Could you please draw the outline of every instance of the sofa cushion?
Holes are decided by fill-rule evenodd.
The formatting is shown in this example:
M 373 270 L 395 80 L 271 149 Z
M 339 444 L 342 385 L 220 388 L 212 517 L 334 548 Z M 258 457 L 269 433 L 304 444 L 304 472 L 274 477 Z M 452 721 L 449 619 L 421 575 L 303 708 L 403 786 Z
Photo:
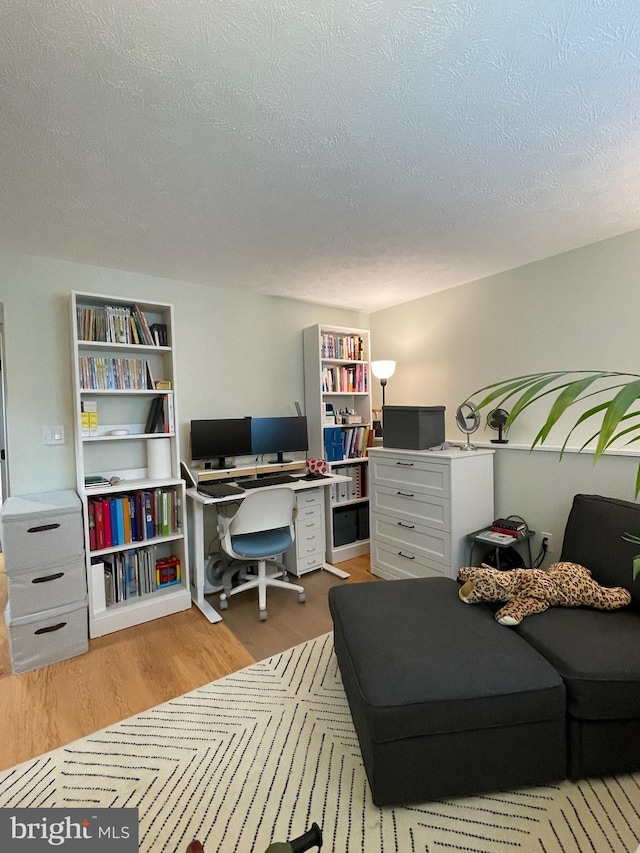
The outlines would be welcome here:
M 605 612 L 581 608 L 556 608 L 527 618 L 514 631 L 534 647 L 555 667 L 565 681 L 568 714 L 575 719 L 590 720 L 640 719 L 640 618 L 636 610 Z
M 622 500 L 595 495 L 577 494 L 574 499 L 565 530 L 560 560 L 578 563 L 588 568 L 594 577 L 601 585 L 610 587 L 621 586 L 631 591 L 633 607 L 640 608 L 640 580 L 633 582 L 632 565 L 633 559 L 640 551 L 640 546 L 627 542 L 622 538 L 625 533 L 640 535 L 640 505 Z
M 378 742 L 425 735 L 554 720 L 565 717 L 565 699 L 563 683 L 551 665 L 515 632 L 496 623 L 489 607 L 466 605 L 458 599 L 458 582 L 445 578 L 420 578 L 377 583 L 350 584 L 329 589 L 330 610 L 345 658 L 341 663 L 344 678 L 348 678 L 366 722 L 370 738 Z

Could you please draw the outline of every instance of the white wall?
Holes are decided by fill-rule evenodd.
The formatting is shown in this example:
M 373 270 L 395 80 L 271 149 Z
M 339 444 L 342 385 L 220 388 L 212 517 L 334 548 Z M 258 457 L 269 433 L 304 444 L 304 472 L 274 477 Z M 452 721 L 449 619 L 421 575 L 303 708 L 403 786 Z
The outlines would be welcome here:
M 457 405 L 482 386 L 502 379 L 543 370 L 612 370 L 640 372 L 638 321 L 640 317 L 640 232 L 635 232 L 370 315 L 373 357 L 397 359 L 397 369 L 386 389 L 386 402 L 390 405 L 446 405 L 447 437 L 453 441 L 462 439 L 453 418 Z M 558 463 L 558 453 L 510 449 L 516 444 L 528 446 L 541 423 L 539 410 L 515 425 L 509 436 L 511 447 L 496 454 L 496 514 L 522 514 L 534 529 L 553 532 L 558 546 L 573 493 L 598 493 L 633 500 L 638 458 L 612 457 L 601 460 L 594 467 L 592 455 L 571 454 Z M 562 445 L 564 430 L 559 430 L 550 437 L 549 445 Z M 496 435 L 490 429 L 481 429 L 475 436 L 485 442 Z
M 130 299 L 169 302 L 176 307 L 177 386 L 183 458 L 188 456 L 188 423 L 192 418 L 295 414 L 294 400 L 303 401 L 302 328 L 323 322 L 367 328 L 367 315 L 263 296 L 248 295 L 211 286 L 179 282 L 84 265 L 0 252 L 0 302 L 4 303 L 7 403 L 7 444 L 9 455 L 10 493 L 14 495 L 75 487 L 75 456 L 73 448 L 73 406 L 72 402 L 69 293 L 74 290 L 111 295 Z M 44 424 L 64 424 L 66 436 L 66 446 L 42 446 L 41 429 Z

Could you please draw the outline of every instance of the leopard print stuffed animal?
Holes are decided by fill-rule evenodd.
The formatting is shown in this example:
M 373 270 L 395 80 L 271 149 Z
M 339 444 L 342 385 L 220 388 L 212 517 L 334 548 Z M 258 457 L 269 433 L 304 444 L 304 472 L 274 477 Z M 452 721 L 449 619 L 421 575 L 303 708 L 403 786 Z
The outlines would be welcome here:
M 552 565 L 546 570 L 532 569 L 519 569 L 508 571 L 502 571 L 486 566 L 461 568 L 458 573 L 458 579 L 464 583 L 459 592 L 460 599 L 469 604 L 481 601 L 507 601 L 506 605 L 496 612 L 495 617 L 500 624 L 511 626 L 519 624 L 525 616 L 543 612 L 551 606 L 575 607 L 583 605 L 605 610 L 614 610 L 628 605 L 632 599 L 629 591 L 621 587 L 611 588 L 602 587 L 592 578 L 589 570 L 582 566 L 571 562 L 560 562 Z

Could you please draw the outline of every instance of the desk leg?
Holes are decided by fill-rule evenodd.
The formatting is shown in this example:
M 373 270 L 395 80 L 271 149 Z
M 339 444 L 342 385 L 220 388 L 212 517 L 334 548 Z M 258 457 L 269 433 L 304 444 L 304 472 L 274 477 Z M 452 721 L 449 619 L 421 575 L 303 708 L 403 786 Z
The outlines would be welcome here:
M 333 565 L 328 563 L 324 563 L 320 568 L 330 573 L 335 575 L 340 578 L 345 579 L 350 577 L 350 574 L 340 569 Z
M 211 624 L 221 621 L 222 617 L 209 603 L 204 597 L 205 577 L 204 516 L 204 505 L 196 501 L 191 501 L 193 524 L 190 539 L 192 544 L 191 561 L 193 572 L 191 591 L 192 600 Z

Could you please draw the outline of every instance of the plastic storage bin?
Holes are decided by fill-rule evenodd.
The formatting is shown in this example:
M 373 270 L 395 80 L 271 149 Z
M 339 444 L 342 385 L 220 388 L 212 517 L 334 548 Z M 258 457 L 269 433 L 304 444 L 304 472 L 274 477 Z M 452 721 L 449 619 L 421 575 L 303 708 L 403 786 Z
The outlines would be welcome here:
M 419 406 L 384 406 L 383 411 L 383 447 L 424 450 L 442 444 L 445 440 L 445 433 L 444 406 L 423 407 Z
M 88 633 L 87 629 L 88 611 L 87 604 L 74 602 L 66 605 L 26 616 L 12 617 L 10 605 L 5 609 L 5 619 L 8 633 L 13 673 L 22 673 L 84 653 L 88 650 Z
M 84 556 L 80 556 L 64 561 L 7 573 L 8 593 L 13 618 L 27 615 L 57 607 L 76 601 L 83 601 L 86 597 L 87 589 Z
M 33 567 L 55 562 L 62 558 L 83 555 L 84 545 L 80 499 L 74 491 L 64 490 L 8 498 L 3 507 L 1 515 L 2 525 L 2 542 L 6 571 L 10 573 L 16 568 Z

